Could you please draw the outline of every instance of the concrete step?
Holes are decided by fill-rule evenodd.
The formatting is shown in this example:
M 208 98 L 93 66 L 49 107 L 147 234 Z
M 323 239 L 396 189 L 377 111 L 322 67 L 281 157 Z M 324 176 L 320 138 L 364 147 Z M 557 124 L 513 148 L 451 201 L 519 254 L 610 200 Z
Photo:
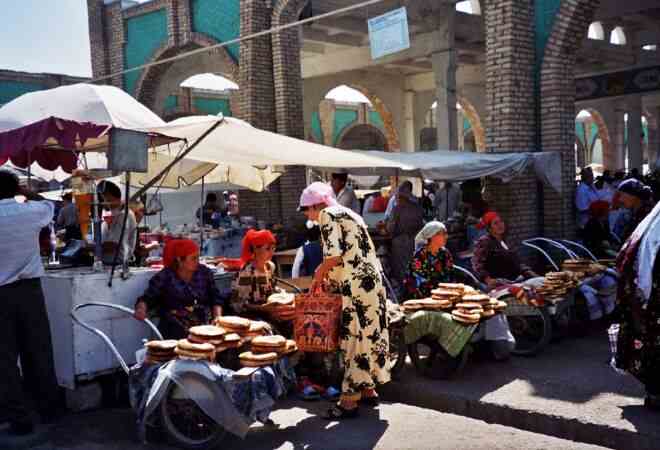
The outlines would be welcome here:
M 412 366 L 407 366 L 399 382 L 389 384 L 381 390 L 385 400 L 407 403 L 565 439 L 618 449 L 635 450 L 660 448 L 660 413 L 650 411 L 643 407 L 644 388 L 632 377 L 618 374 L 605 363 L 610 356 L 606 332 L 579 339 L 568 338 L 552 344 L 541 354 L 528 358 L 515 358 L 503 363 L 473 358 L 455 379 L 444 381 L 426 379 L 417 374 Z

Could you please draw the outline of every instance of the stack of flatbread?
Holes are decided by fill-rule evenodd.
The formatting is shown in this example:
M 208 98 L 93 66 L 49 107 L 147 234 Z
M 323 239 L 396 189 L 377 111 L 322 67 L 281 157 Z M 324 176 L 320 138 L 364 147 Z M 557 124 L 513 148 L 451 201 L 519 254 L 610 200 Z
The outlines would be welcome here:
M 212 362 L 215 360 L 216 353 L 216 349 L 214 345 L 209 343 L 195 343 L 191 342 L 187 339 L 178 340 L 175 350 L 175 352 L 180 359 L 201 360 L 206 360 Z
M 146 343 L 144 345 L 146 349 L 146 355 L 145 362 L 151 364 L 161 364 L 177 358 L 175 351 L 177 344 L 177 340 L 154 340 Z
M 537 293 L 543 296 L 544 300 L 552 302 L 562 301 L 566 297 L 568 290 L 574 288 L 577 284 L 575 272 L 565 272 L 550 272 L 545 275 L 545 278 L 542 286 L 536 289 Z
M 455 321 L 466 324 L 475 324 L 479 323 L 482 317 L 484 310 L 480 303 L 473 302 L 460 302 L 455 305 L 456 307 L 452 311 L 452 317 Z
M 251 344 L 251 349 L 252 353 L 257 354 L 261 354 L 274 352 L 278 354 L 283 354 L 286 350 L 287 344 L 287 340 L 283 336 L 277 335 L 273 335 L 269 336 L 259 336 L 252 339 Z
M 261 367 L 271 365 L 277 362 L 278 358 L 278 354 L 276 352 L 272 352 L 257 354 L 251 351 L 247 351 L 249 352 L 244 352 L 239 355 L 240 364 L 244 367 Z
M 584 274 L 584 276 L 591 275 L 591 276 L 596 275 L 607 270 L 607 266 L 593 262 L 593 261 L 585 259 L 567 259 L 562 264 L 563 271 L 576 272 Z
M 417 299 L 405 301 L 403 304 L 404 311 L 409 312 L 413 312 L 421 310 L 428 310 L 432 311 L 445 310 L 449 310 L 453 307 L 453 303 L 446 301 L 442 301 L 431 298 L 427 298 L 425 299 Z
M 257 337 L 266 335 L 271 334 L 271 328 L 269 324 L 265 322 L 261 321 L 251 321 L 249 329 L 245 332 L 241 333 L 242 338 L 247 341 L 249 341 Z
M 251 325 L 251 320 L 244 318 L 236 316 L 222 316 L 216 318 L 214 324 L 219 327 L 223 328 L 229 333 L 235 333 L 241 335 L 249 332 Z

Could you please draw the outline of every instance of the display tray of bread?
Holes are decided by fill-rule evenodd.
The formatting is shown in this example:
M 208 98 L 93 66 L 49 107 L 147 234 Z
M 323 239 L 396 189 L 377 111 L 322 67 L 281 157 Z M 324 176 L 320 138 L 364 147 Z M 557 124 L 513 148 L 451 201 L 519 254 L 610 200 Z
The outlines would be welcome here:
M 407 300 L 402 305 L 405 312 L 412 313 L 419 311 L 442 311 L 451 313 L 454 320 L 463 324 L 475 324 L 491 318 L 506 309 L 507 304 L 494 298 L 467 285 L 456 283 L 439 283 L 436 289 L 431 290 L 431 298 Z

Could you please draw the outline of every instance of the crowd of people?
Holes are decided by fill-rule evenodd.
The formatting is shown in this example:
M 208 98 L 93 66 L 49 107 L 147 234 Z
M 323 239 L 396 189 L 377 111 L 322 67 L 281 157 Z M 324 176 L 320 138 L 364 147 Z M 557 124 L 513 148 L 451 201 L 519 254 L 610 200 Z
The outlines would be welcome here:
M 343 371 L 339 401 L 326 412 L 329 419 L 355 418 L 361 405 L 378 404 L 377 387 L 389 381 L 389 360 L 387 297 L 383 272 L 368 226 L 359 214 L 361 207 L 345 176 L 337 173 L 330 184 L 313 183 L 302 192 L 298 209 L 308 220 L 308 235 L 296 258 L 295 273 L 313 277 L 311 291 L 337 293 L 343 298 L 339 346 Z M 660 206 L 654 206 L 658 192 L 635 176 L 610 178 L 607 173 L 595 180 L 590 169 L 584 169 L 575 197 L 580 238 L 599 256 L 616 256 L 619 275 L 616 318 L 620 324 L 616 364 L 642 381 L 647 389 L 646 405 L 657 410 L 660 405 L 660 266 L 657 262 L 660 230 Z M 33 427 L 15 360 L 21 357 L 23 378 L 41 380 L 30 385 L 38 390 L 39 410 L 46 420 L 53 417 L 57 395 L 48 322 L 39 278 L 45 273 L 39 253 L 39 232 L 53 220 L 53 204 L 20 188 L 16 175 L 0 170 L 0 224 L 6 236 L 0 243 L 3 259 L 0 274 L 0 295 L 7 300 L 0 324 L 4 345 L 0 347 L 0 359 L 7 382 L 0 384 L 0 405 L 9 412 L 12 434 L 29 434 Z M 448 183 L 433 191 L 429 203 L 412 195 L 412 183 L 405 181 L 393 193 L 382 189 L 364 208 L 384 213 L 383 229 L 392 236 L 393 274 L 403 299 L 428 297 L 438 283 L 458 281 L 453 255 L 447 247 L 448 231 L 443 222 L 468 199 L 470 213 L 478 216 L 479 237 L 475 240 L 471 266 L 484 291 L 537 276 L 506 242 L 506 222 L 476 194 Z M 210 270 L 199 262 L 200 250 L 196 243 L 187 239 L 170 240 L 163 251 L 163 269 L 153 276 L 147 289 L 135 304 L 135 315 L 139 320 L 155 314 L 160 318 L 159 327 L 165 338 L 176 339 L 185 337 L 190 326 L 207 323 L 222 315 L 234 314 L 263 321 L 280 333 L 291 337 L 293 314 L 273 315 L 260 308 L 278 290 L 273 257 L 277 241 L 269 230 L 249 230 L 243 240 L 240 270 L 228 298 L 219 293 Z M 100 198 L 111 211 L 113 219 L 104 226 L 104 256 L 118 253 L 122 259 L 134 251 L 136 226 L 145 208 L 138 204 L 129 208 L 124 242 L 118 238 L 125 211 L 118 186 L 105 181 L 100 188 Z M 232 211 L 231 198 L 221 199 L 211 194 L 197 214 L 201 223 L 212 223 Z M 78 237 L 71 199 L 67 197 L 55 221 L 72 240 Z M 501 337 L 508 334 L 506 319 L 498 325 Z M 28 198 L 24 204 L 13 199 L 19 194 Z M 430 208 L 435 220 L 425 221 Z

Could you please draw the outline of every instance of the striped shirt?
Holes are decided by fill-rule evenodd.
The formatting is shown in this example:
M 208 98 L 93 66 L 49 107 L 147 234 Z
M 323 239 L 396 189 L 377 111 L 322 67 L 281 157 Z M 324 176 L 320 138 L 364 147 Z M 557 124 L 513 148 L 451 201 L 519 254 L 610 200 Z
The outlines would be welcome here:
M 31 201 L 24 203 L 19 203 L 13 199 L 0 200 L 0 287 L 24 279 L 38 278 L 44 275 L 44 268 L 40 257 L 39 236 L 40 230 L 49 225 L 53 218 L 54 212 L 54 206 L 52 202 L 46 201 Z

